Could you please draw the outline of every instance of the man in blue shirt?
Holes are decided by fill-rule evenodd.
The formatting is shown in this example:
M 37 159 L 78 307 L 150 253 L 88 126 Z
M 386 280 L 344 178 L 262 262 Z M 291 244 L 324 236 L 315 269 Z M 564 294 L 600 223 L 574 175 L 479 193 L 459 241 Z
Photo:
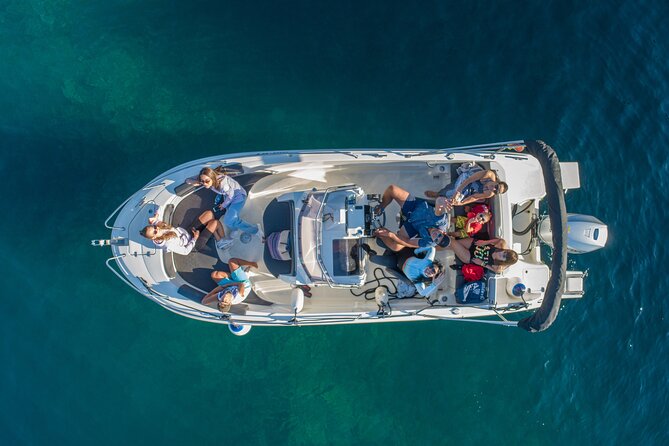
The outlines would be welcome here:
M 384 192 L 381 202 L 374 212 L 381 213 L 385 207 L 393 201 L 397 202 L 401 208 L 401 218 L 399 231 L 394 233 L 385 228 L 378 229 L 374 235 L 380 238 L 389 249 L 396 252 L 406 247 L 417 248 L 437 247 L 444 248 L 449 245 L 450 239 L 447 234 L 449 219 L 447 212 L 447 200 L 443 197 L 438 197 L 433 207 L 425 200 L 413 197 L 409 192 L 396 185 L 390 185 Z

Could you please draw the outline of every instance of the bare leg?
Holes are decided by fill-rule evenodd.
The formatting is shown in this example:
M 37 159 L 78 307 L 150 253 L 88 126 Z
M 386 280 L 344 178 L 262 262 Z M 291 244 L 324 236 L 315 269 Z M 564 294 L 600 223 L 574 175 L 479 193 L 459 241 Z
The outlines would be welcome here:
M 378 235 L 377 237 L 380 238 L 387 248 L 395 252 L 402 250 L 405 246 L 401 244 L 387 236 Z
M 410 195 L 409 192 L 403 189 L 396 185 L 392 184 L 384 191 L 381 201 L 380 205 L 379 205 L 381 209 L 385 209 L 392 200 L 396 201 L 401 208 L 404 203 Z
M 206 225 L 206 228 L 215 236 L 216 240 L 219 240 L 225 236 L 224 231 L 219 221 L 215 219 L 212 219 L 214 220 L 210 220 Z M 209 212 L 211 211 L 206 211 Z
M 258 268 L 258 264 L 256 262 L 252 262 L 245 260 L 237 258 L 232 258 L 228 261 L 228 265 L 229 267 L 231 272 L 234 271 L 240 267 L 244 266 L 248 266 L 256 268 Z
M 451 242 L 448 248 L 452 249 L 457 257 L 464 263 L 471 263 L 471 255 L 469 251 L 473 239 L 469 238 L 467 239 L 457 240 L 455 239 L 451 239 Z
M 223 271 L 212 271 L 211 276 L 212 280 L 217 283 L 222 280 L 229 277 L 229 274 Z
M 202 224 L 206 224 L 210 221 L 215 219 L 214 213 L 210 210 L 208 210 L 204 212 L 198 217 L 198 219 Z
M 219 239 L 221 239 L 225 237 L 225 233 L 222 224 L 221 225 L 220 221 L 216 220 L 217 224 L 216 233 L 214 233 L 218 235 Z
M 397 252 L 407 247 L 407 245 L 401 243 L 394 239 L 389 236 L 381 235 L 376 235 L 377 238 L 378 236 L 389 249 L 395 252 Z M 405 240 L 410 239 L 404 227 L 401 227 L 396 235 Z
M 209 221 L 215 220 L 215 218 L 214 214 L 211 210 L 207 210 L 202 213 L 198 217 L 191 225 L 191 227 L 199 229 L 205 226 L 206 226 Z

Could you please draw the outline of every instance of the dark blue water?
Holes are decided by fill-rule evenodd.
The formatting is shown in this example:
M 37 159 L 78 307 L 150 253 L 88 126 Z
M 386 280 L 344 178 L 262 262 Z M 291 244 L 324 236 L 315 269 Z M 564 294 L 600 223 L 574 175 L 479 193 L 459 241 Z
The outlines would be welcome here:
M 9 444 L 545 444 L 667 444 L 669 440 L 669 322 L 666 225 L 669 164 L 669 4 L 660 1 L 590 2 L 564 1 L 478 3 L 474 2 L 274 2 L 48 1 L 5 0 L 0 3 L 0 179 L 0 240 L 5 252 L 0 258 L 0 444 Z M 609 224 L 611 235 L 606 250 L 571 259 L 573 268 L 590 268 L 585 299 L 565 303 L 557 321 L 548 332 L 532 335 L 516 329 L 441 322 L 285 329 L 254 329 L 247 338 L 234 338 L 226 328 L 177 317 L 131 291 L 105 268 L 106 250 L 87 246 L 90 239 L 108 236 L 101 223 L 127 196 L 164 170 L 185 161 L 210 155 L 253 150 L 340 147 L 442 147 L 536 137 L 553 145 L 563 161 L 580 161 L 582 189 L 567 194 L 569 211 L 593 214 Z

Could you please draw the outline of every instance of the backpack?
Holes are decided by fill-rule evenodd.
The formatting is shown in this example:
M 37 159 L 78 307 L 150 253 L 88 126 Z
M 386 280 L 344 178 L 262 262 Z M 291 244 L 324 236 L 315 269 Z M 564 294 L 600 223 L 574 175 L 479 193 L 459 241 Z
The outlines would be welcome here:
M 461 269 L 463 277 L 466 282 L 473 282 L 481 280 L 483 277 L 485 272 L 483 267 L 479 265 L 471 263 L 462 265 Z
M 464 284 L 455 291 L 455 298 L 457 303 L 462 304 L 477 304 L 482 302 L 487 299 L 486 280 L 478 280 L 480 281 L 471 282 Z
M 399 279 L 397 286 L 397 298 L 401 299 L 404 298 L 409 298 L 414 296 L 417 292 L 416 288 L 414 284 L 405 280 Z

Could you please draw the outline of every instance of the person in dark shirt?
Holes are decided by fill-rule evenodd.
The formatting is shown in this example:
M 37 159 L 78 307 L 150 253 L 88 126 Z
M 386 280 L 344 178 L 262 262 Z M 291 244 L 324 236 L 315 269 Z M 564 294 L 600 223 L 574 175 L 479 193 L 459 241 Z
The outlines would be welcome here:
M 459 260 L 466 264 L 471 263 L 479 265 L 496 273 L 500 273 L 509 266 L 515 264 L 518 260 L 518 254 L 507 246 L 506 242 L 502 239 L 480 240 L 476 240 L 469 238 L 459 240 L 453 239 L 449 247 L 452 249 Z

